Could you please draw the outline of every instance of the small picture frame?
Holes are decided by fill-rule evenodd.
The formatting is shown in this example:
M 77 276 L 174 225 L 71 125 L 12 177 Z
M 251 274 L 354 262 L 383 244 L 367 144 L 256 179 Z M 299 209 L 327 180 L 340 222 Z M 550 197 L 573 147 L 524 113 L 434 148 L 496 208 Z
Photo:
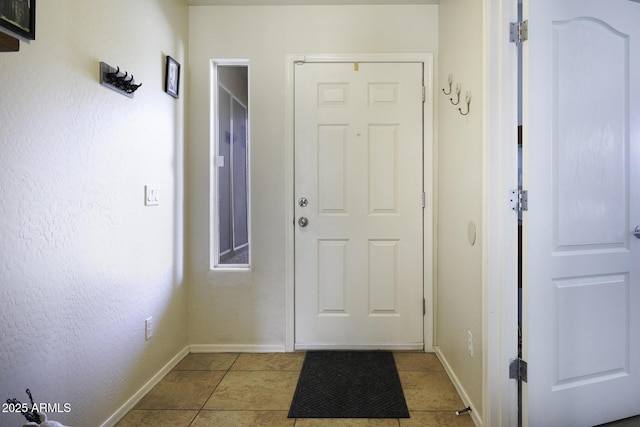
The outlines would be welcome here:
M 0 26 L 15 34 L 31 40 L 35 40 L 35 28 L 36 6 L 36 0 L 0 0 Z
M 180 64 L 176 60 L 167 55 L 166 60 L 165 90 L 166 93 L 175 98 L 179 98 L 180 71 Z

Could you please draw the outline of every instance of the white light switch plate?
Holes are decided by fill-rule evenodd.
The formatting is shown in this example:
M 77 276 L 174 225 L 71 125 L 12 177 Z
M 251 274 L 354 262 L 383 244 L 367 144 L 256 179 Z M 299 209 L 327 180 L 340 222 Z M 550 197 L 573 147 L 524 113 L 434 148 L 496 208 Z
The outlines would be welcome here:
M 145 191 L 145 206 L 154 206 L 159 205 L 158 192 L 157 188 L 150 186 L 147 185 L 144 187 Z

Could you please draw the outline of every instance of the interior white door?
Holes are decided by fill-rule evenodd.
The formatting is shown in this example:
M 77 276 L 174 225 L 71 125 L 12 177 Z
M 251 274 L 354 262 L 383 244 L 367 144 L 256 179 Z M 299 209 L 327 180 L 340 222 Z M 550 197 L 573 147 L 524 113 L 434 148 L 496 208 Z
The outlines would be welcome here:
M 524 0 L 524 15 L 529 27 L 529 40 L 524 43 L 524 186 L 529 192 L 529 211 L 524 214 L 524 278 L 525 282 L 524 357 L 528 362 L 528 383 L 524 384 L 525 426 L 591 426 L 640 413 L 640 240 L 633 235 L 640 218 L 640 4 L 629 0 Z
M 423 349 L 423 151 L 423 103 L 422 96 L 423 76 L 422 63 L 300 63 L 295 69 L 295 348 L 394 348 Z

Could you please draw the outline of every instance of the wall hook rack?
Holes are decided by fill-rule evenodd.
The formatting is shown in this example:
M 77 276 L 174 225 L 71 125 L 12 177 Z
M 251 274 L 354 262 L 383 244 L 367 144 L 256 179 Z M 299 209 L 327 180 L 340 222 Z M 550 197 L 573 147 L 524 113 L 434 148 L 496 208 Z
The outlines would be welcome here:
M 128 97 L 133 98 L 135 92 L 142 86 L 142 83 L 136 84 L 133 74 L 121 71 L 119 67 L 115 68 L 103 62 L 100 62 L 100 83 L 105 86 Z
M 445 95 L 450 95 L 452 92 L 452 86 L 453 78 L 452 74 L 449 74 L 448 77 L 448 82 L 449 90 L 447 93 L 444 88 L 442 90 Z
M 467 105 L 467 110 L 465 114 L 464 112 L 463 114 L 462 109 L 460 106 L 458 109 L 461 115 L 465 116 L 469 114 L 470 110 L 471 94 L 470 90 L 466 92 L 465 101 Z
M 453 97 L 450 98 L 450 100 L 453 105 L 457 105 L 461 102 L 460 101 L 461 84 L 457 83 L 455 90 L 455 92 L 457 96 L 457 101 L 455 102 L 453 101 Z

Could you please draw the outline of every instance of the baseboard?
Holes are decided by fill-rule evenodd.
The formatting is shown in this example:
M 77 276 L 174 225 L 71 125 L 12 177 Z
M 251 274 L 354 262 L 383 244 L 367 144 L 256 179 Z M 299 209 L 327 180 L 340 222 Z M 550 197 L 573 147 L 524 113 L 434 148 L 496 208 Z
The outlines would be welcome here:
M 440 347 L 435 346 L 434 349 L 436 355 L 442 364 L 446 372 L 463 402 L 466 406 L 471 408 L 470 415 L 460 415 L 463 416 L 470 416 L 476 427 L 483 427 L 483 423 L 481 418 L 477 414 L 475 406 L 472 404 L 470 399 L 464 388 L 461 384 L 451 367 L 439 348 Z
M 189 354 L 189 346 L 186 346 L 165 365 L 124 404 L 101 425 L 101 427 L 113 427 L 155 386 L 185 357 Z
M 192 353 L 281 353 L 285 352 L 285 345 L 257 345 L 249 344 L 245 345 L 239 344 L 194 344 L 189 346 L 189 351 Z

